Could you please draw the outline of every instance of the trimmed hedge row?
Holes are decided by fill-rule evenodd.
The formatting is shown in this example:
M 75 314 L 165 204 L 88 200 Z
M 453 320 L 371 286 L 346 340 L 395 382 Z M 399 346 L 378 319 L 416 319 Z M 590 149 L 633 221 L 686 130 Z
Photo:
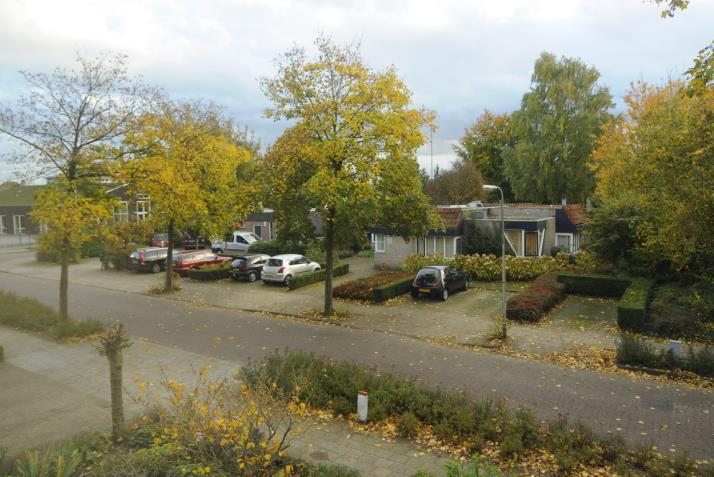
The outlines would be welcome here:
M 644 330 L 649 322 L 647 314 L 647 309 L 652 293 L 654 285 L 654 280 L 643 278 L 634 278 L 630 285 L 625 291 L 618 303 L 617 308 L 617 319 L 618 325 L 621 329 L 638 332 Z
M 414 277 L 409 277 L 372 289 L 372 300 L 376 302 L 383 302 L 395 297 L 406 293 L 410 291 L 414 280 Z
M 644 330 L 648 325 L 647 308 L 654 285 L 654 281 L 646 278 L 639 278 L 631 279 L 604 275 L 586 274 L 553 271 L 545 274 L 538 278 L 528 287 L 519 293 L 509 298 L 507 302 L 507 318 L 516 321 L 536 322 L 546 313 L 565 298 L 568 293 L 585 295 L 611 297 L 620 297 L 617 308 L 617 315 L 618 325 L 621 329 L 638 332 Z
M 399 280 L 413 276 L 405 272 L 382 272 L 370 277 L 362 278 L 343 283 L 333 288 L 333 297 L 337 298 L 368 301 L 373 300 L 373 289 L 387 285 Z
M 302 244 L 292 243 L 286 243 L 274 240 L 272 241 L 256 241 L 249 246 L 248 253 L 260 253 L 272 256 L 291 253 L 303 255 L 306 253 L 306 246 Z
M 558 272 L 553 271 L 542 275 L 524 290 L 508 299 L 507 303 L 506 312 L 507 318 L 511 320 L 518 321 L 536 322 L 546 313 L 565 298 L 566 294 L 566 285 L 559 281 Z
M 299 288 L 315 283 L 320 282 L 325 280 L 326 273 L 326 269 L 321 269 L 314 272 L 305 273 L 297 275 L 291 278 L 288 286 L 289 290 L 293 290 Z M 349 264 L 341 264 L 333 267 L 333 277 L 343 276 L 349 272 Z
M 620 297 L 630 285 L 631 281 L 630 279 L 608 275 L 592 274 L 583 274 L 567 272 L 562 272 L 558 277 L 558 281 L 565 284 L 567 293 L 585 295 L 609 297 Z
M 192 269 L 188 270 L 187 275 L 191 279 L 199 281 L 212 281 L 229 278 L 230 263 L 226 262 L 226 264 L 208 266 L 196 269 Z

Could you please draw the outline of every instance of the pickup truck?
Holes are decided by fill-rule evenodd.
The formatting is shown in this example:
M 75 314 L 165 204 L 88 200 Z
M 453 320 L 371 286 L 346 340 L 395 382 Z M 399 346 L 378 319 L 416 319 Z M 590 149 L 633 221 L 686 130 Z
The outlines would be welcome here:
M 233 252 L 247 252 L 251 244 L 262 239 L 254 233 L 246 231 L 234 231 L 231 236 L 227 237 L 226 240 L 214 239 L 211 242 L 211 248 L 214 253 Z

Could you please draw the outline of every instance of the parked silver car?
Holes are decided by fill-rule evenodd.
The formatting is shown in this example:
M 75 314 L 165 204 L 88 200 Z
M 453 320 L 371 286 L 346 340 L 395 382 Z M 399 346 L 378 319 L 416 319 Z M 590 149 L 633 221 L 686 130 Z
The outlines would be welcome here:
M 319 264 L 311 261 L 301 255 L 293 254 L 284 254 L 271 257 L 263 267 L 261 277 L 264 283 L 273 282 L 289 285 L 291 278 L 299 274 L 316 271 L 321 269 Z

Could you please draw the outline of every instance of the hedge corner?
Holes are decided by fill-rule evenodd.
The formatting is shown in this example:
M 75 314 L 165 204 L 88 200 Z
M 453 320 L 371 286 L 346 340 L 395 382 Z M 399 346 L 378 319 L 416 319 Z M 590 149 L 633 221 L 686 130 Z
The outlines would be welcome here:
M 311 284 L 320 282 L 325 280 L 326 271 L 325 269 L 321 269 L 314 272 L 305 273 L 297 275 L 291 278 L 288 285 L 288 290 L 294 290 Z M 341 264 L 333 267 L 333 277 L 337 277 L 345 275 L 349 272 L 349 264 Z
M 617 308 L 617 320 L 619 328 L 624 330 L 638 332 L 646 328 L 648 321 L 648 315 L 647 310 L 654 286 L 654 280 L 645 278 L 634 278 L 630 285 L 625 291 L 618 303 Z
M 395 297 L 401 295 L 410 291 L 412 286 L 413 277 L 410 277 L 398 280 L 382 286 L 373 289 L 372 296 L 373 301 L 378 302 L 383 302 Z

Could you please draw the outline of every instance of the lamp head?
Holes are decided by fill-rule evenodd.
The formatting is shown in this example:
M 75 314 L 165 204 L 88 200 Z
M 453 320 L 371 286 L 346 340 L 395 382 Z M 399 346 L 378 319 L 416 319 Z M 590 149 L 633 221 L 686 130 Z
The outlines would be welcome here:
M 499 188 L 498 186 L 485 184 L 481 187 L 485 190 L 492 191 L 498 190 Z

